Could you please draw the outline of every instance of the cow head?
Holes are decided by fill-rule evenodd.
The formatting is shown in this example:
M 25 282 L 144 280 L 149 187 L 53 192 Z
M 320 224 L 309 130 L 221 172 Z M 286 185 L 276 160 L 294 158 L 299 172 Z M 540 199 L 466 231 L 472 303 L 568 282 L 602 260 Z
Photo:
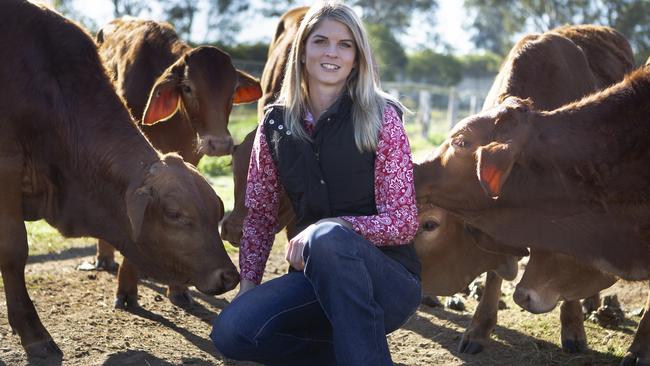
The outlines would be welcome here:
M 482 273 L 488 271 L 493 271 L 499 276 L 507 280 L 513 280 L 517 273 L 517 257 L 509 255 L 487 252 L 477 246 L 475 233 L 468 232 L 462 220 L 440 208 L 426 203 L 418 203 L 418 212 L 419 228 L 415 238 L 415 248 L 422 265 L 422 283 L 424 292 L 433 295 L 452 295 L 466 288 L 472 280 Z M 420 168 L 416 166 L 416 172 Z
M 553 310 L 560 300 L 577 300 L 589 297 L 614 284 L 617 279 L 613 276 L 581 262 L 570 256 L 559 253 L 540 250 L 531 250 L 531 254 L 522 278 L 517 285 L 513 298 L 516 303 L 524 309 L 533 313 L 544 313 Z
M 230 155 L 233 147 L 233 141 L 227 127 L 232 104 L 248 103 L 259 99 L 262 94 L 259 82 L 251 76 L 234 68 L 229 55 L 215 47 L 201 46 L 188 52 L 167 69 L 158 79 L 151 91 L 142 121 L 145 126 L 165 121 L 178 112 L 190 123 L 199 136 L 198 149 L 200 153 L 212 156 Z
M 528 141 L 531 129 L 529 121 L 530 102 L 513 97 L 507 97 L 498 106 L 462 120 L 450 133 L 447 139 L 439 146 L 432 159 L 422 163 L 420 171 L 416 176 L 416 185 L 420 186 L 418 197 L 424 196 L 443 207 L 453 209 L 457 207 L 485 208 L 498 198 L 522 149 Z
M 233 288 L 238 284 L 239 277 L 236 269 L 227 254 L 218 233 L 218 224 L 224 213 L 223 203 L 205 180 L 194 168 L 175 155 L 166 155 L 163 160 L 152 165 L 142 179 L 131 183 L 126 193 L 126 208 L 132 231 L 132 243 L 124 247 L 123 254 L 132 261 L 145 273 L 170 284 L 193 285 L 206 294 L 220 294 Z

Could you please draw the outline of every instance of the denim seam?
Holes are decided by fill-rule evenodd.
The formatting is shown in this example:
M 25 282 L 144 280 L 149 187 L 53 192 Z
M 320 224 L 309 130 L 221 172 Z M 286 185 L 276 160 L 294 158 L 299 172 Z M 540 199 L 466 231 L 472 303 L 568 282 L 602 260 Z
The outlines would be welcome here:
M 333 344 L 333 342 L 328 340 L 324 340 L 309 338 L 296 336 L 291 334 L 277 332 L 276 334 L 279 335 L 296 339 L 305 341 L 322 343 Z
M 265 322 L 260 328 L 253 338 L 256 343 L 257 343 L 257 339 L 260 334 L 268 324 L 276 318 L 285 313 L 313 304 L 318 302 L 318 300 L 314 300 L 304 304 L 295 306 L 291 308 L 287 309 L 284 310 L 274 315 Z

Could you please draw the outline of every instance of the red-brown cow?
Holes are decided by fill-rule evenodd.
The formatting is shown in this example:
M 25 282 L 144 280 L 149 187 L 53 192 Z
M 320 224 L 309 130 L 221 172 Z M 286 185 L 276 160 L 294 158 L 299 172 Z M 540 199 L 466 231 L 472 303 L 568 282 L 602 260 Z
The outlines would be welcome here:
M 264 69 L 261 81 L 263 95 L 258 102 L 258 115 L 261 119 L 263 107 L 273 102 L 281 88 L 286 63 L 296 34 L 300 23 L 309 7 L 299 7 L 287 11 L 281 18 L 277 26 L 274 38 L 269 47 L 268 56 Z M 228 214 L 221 224 L 221 238 L 228 241 L 237 247 L 241 238 L 243 221 L 248 211 L 245 205 L 245 196 L 248 168 L 253 142 L 255 135 L 255 129 L 249 133 L 241 144 L 234 148 L 232 161 L 235 203 L 232 212 Z M 279 211 L 279 230 L 288 225 L 291 232 L 291 223 L 294 217 L 293 210 L 286 195 L 282 194 Z
M 523 38 L 511 51 L 493 85 L 483 109 L 493 108 L 504 95 L 513 95 L 530 98 L 543 109 L 551 109 L 581 97 L 589 92 L 618 81 L 633 67 L 633 56 L 629 45 L 623 36 L 610 28 L 587 26 L 572 26 L 560 28 L 542 35 L 530 35 Z M 448 284 L 456 282 L 456 286 L 447 289 L 447 293 L 462 290 L 478 273 L 503 267 L 508 256 L 488 255 L 476 249 L 476 243 L 489 242 L 491 247 L 499 246 L 490 237 L 465 225 L 462 220 L 450 215 L 444 210 L 420 202 L 420 207 L 429 207 L 419 213 L 422 233 L 426 232 L 428 225 L 441 232 L 434 234 L 419 234 L 416 243 L 423 266 L 423 285 L 425 290 L 440 290 L 433 288 L 431 282 Z M 496 323 L 497 307 L 501 278 L 489 272 L 485 290 L 490 296 L 482 299 L 470 326 L 464 335 L 460 345 L 460 351 L 474 353 L 482 349 Z M 578 298 L 573 298 L 562 305 L 562 347 L 571 351 L 583 350 L 587 345 Z M 426 196 L 428 188 L 428 163 L 415 167 L 416 183 L 419 197 Z M 462 250 L 455 255 L 462 257 L 462 261 L 440 261 L 453 256 L 458 247 L 474 248 L 474 251 Z M 441 267 L 447 271 L 453 268 L 456 276 L 441 276 L 438 272 Z M 437 248 L 433 255 L 423 250 L 431 247 Z M 598 289 L 582 297 L 597 293 Z M 431 291 L 432 295 L 444 293 Z
M 258 81 L 234 67 L 229 56 L 216 47 L 204 46 L 192 48 L 182 42 L 169 24 L 135 19 L 115 19 L 98 32 L 99 52 L 111 74 L 118 93 L 123 96 L 132 114 L 141 119 L 139 126 L 155 147 L 163 152 L 177 152 L 189 163 L 196 165 L 204 154 L 212 156 L 230 154 L 233 144 L 227 126 L 232 104 L 252 102 L 261 97 L 261 89 Z M 125 259 L 118 274 L 117 307 L 137 306 L 137 269 Z M 115 268 L 114 250 L 109 244 L 100 240 L 95 265 L 99 268 Z M 191 298 L 186 288 L 170 286 L 168 295 L 172 303 L 184 307 L 191 305 Z
M 502 243 L 515 247 L 528 247 L 571 255 L 600 270 L 630 280 L 645 280 L 650 278 L 650 236 L 648 232 L 650 212 L 650 167 L 647 163 L 650 158 L 650 68 L 646 67 L 631 74 L 624 81 L 581 100 L 549 112 L 537 111 L 531 103 L 517 98 L 508 98 L 499 106 L 463 120 L 440 147 L 432 160 L 427 163 L 426 185 L 421 198 L 451 211 L 463 218 L 466 222 Z M 640 324 L 634 344 L 624 362 L 650 363 L 650 322 L 645 317 Z
M 223 213 L 222 203 L 205 179 L 193 168 L 176 155 L 159 155 L 138 129 L 107 77 L 92 39 L 76 26 L 54 12 L 25 1 L 5 0 L 0 17 L 0 82 L 3 86 L 0 102 L 0 187 L 0 264 L 7 302 L 8 323 L 18 334 L 27 354 L 38 357 L 59 356 L 61 351 L 42 324 L 26 290 L 24 272 L 28 251 L 24 220 L 44 219 L 66 236 L 92 236 L 108 240 L 145 273 L 166 282 L 181 285 L 193 285 L 206 294 L 217 294 L 235 288 L 239 277 L 223 246 L 215 228 Z

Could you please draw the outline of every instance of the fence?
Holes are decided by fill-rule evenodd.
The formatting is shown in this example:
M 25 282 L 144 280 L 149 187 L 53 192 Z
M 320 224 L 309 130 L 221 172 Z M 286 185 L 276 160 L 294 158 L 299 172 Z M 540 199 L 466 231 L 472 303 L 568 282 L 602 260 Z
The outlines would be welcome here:
M 445 133 L 461 119 L 469 115 L 476 113 L 481 109 L 492 82 L 492 78 L 482 79 L 465 79 L 455 87 L 445 87 L 429 84 L 409 82 L 385 82 L 381 86 L 392 95 L 399 98 L 404 105 L 415 113 L 415 117 L 409 120 L 421 125 L 421 134 L 426 138 L 433 132 Z

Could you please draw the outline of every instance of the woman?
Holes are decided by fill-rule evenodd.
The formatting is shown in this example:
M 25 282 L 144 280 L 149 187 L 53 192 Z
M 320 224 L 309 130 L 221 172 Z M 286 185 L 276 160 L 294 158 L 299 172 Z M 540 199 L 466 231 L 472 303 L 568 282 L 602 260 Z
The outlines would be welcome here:
M 402 124 L 400 104 L 377 87 L 368 39 L 359 19 L 350 7 L 337 3 L 322 3 L 311 7 L 301 24 L 293 45 L 278 103 L 268 108 L 255 139 L 249 170 L 246 203 L 249 210 L 240 247 L 241 287 L 237 296 L 215 321 L 211 337 L 215 345 L 226 357 L 272 365 L 392 365 L 386 334 L 400 327 L 417 308 L 421 295 L 419 264 L 411 241 L 417 230 L 417 220 L 410 149 Z M 277 228 L 278 199 L 282 188 L 289 195 L 295 213 L 298 232 L 288 243 L 286 257 L 294 271 L 259 285 Z

